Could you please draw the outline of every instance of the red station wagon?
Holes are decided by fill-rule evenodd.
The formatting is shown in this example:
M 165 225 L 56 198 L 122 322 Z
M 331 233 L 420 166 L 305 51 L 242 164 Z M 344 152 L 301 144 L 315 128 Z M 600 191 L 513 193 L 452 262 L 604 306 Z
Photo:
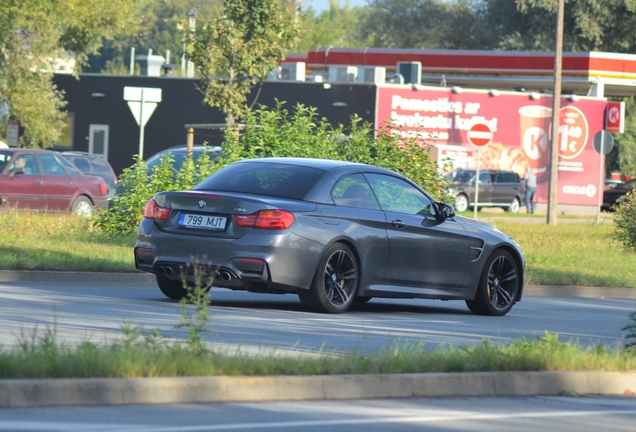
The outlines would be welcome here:
M 68 161 L 53 151 L 29 149 L 0 149 L 0 208 L 11 208 L 54 211 L 70 211 L 78 215 L 87 216 L 92 216 L 95 208 L 106 208 L 108 204 L 107 198 L 108 188 L 102 178 L 84 175 Z

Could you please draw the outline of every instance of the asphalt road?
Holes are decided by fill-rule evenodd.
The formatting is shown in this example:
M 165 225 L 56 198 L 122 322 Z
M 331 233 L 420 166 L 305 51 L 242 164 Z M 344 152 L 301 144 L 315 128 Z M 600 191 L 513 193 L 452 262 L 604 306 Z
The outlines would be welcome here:
M 633 431 L 636 420 L 636 399 L 623 397 L 529 397 L 491 398 L 449 397 L 442 398 L 283 402 L 269 403 L 182 404 L 176 405 L 89 407 L 65 407 L 0 410 L 0 431 L 60 431 L 143 432 L 252 431 L 365 431 L 461 431 L 465 430 L 497 432 L 571 431 L 583 432 L 614 431 Z
M 621 328 L 628 323 L 628 313 L 636 309 L 636 300 L 623 300 L 574 298 L 525 297 L 506 317 L 485 317 L 472 315 L 463 302 L 419 300 L 374 299 L 366 305 L 357 305 L 343 315 L 314 314 L 304 311 L 295 295 L 264 295 L 213 289 L 210 328 L 213 332 L 204 336 L 207 342 L 231 351 L 238 349 L 248 352 L 278 351 L 292 353 L 345 352 L 353 349 L 369 353 L 396 343 L 424 343 L 428 349 L 441 344 L 476 344 L 486 338 L 494 342 L 507 342 L 520 337 L 532 338 L 545 332 L 558 333 L 562 340 L 575 339 L 584 344 L 606 344 L 614 347 L 621 343 Z M 32 337 L 36 328 L 40 338 L 48 330 L 54 330 L 58 341 L 71 344 L 89 340 L 97 343 L 122 337 L 121 327 L 124 322 L 142 326 L 147 330 L 158 328 L 164 337 L 185 339 L 186 330 L 174 328 L 180 319 L 178 303 L 167 299 L 153 285 L 1 282 L 0 287 L 0 327 L 0 345 L 9 347 Z

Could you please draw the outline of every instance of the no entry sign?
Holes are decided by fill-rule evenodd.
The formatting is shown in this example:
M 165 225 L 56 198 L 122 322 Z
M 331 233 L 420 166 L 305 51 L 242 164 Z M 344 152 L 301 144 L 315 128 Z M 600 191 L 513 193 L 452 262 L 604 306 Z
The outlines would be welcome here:
M 473 145 L 477 147 L 482 147 L 488 144 L 492 141 L 493 135 L 488 125 L 481 123 L 477 123 L 470 128 L 467 133 L 467 138 L 469 142 Z

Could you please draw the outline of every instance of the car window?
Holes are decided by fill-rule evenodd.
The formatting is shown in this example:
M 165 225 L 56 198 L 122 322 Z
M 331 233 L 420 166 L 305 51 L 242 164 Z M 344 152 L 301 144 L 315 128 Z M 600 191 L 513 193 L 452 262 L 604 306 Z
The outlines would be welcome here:
M 486 172 L 480 172 L 479 178 L 480 182 L 480 184 L 491 184 L 491 176 L 489 172 L 485 171 Z
M 297 199 L 303 199 L 325 173 L 323 170 L 308 167 L 271 163 L 251 163 L 247 162 L 227 166 L 213 174 L 192 189 L 197 190 L 238 192 Z
M 40 174 L 39 166 L 37 161 L 35 155 L 31 154 L 21 154 L 15 158 L 14 162 L 10 165 L 10 172 L 14 171 L 16 167 L 24 167 L 24 175 L 36 175 Z
M 64 166 L 70 175 L 82 175 L 83 173 L 78 169 L 69 161 L 66 158 L 62 157 L 58 158 L 58 159 Z
M 447 177 L 450 181 L 460 183 L 467 183 L 472 179 L 475 174 L 475 171 L 471 170 L 457 170 L 459 171 L 454 171 L 450 173 Z
M 12 152 L 6 152 L 0 151 L 0 173 L 2 172 L 8 163 L 12 156 Z
M 76 168 L 83 172 L 83 173 L 87 174 L 91 172 L 91 168 L 90 164 L 86 158 L 73 158 L 72 161 Z
M 41 153 L 40 158 L 44 172 L 44 174 L 49 175 L 67 175 L 67 173 L 61 162 L 57 160 L 53 154 Z
M 112 173 L 110 165 L 104 160 L 97 158 L 93 158 L 90 162 L 93 168 L 93 172 L 97 174 L 106 175 L 111 175 L 112 177 Z
M 618 190 L 632 190 L 635 186 L 636 188 L 636 180 L 631 180 L 627 182 L 619 185 L 614 189 Z
M 499 172 L 501 173 L 497 173 L 496 179 L 496 183 L 517 183 L 519 182 L 519 178 L 517 174 L 516 173 L 504 172 Z
M 338 182 L 332 192 L 332 197 L 336 205 L 370 209 L 380 209 L 379 205 L 368 183 L 363 175 L 359 174 L 355 174 L 346 177 Z
M 404 180 L 391 176 L 379 174 L 365 174 L 373 190 L 379 201 L 380 205 L 383 210 L 410 214 L 419 214 L 425 216 L 435 214 L 431 201 L 428 197 L 416 188 Z

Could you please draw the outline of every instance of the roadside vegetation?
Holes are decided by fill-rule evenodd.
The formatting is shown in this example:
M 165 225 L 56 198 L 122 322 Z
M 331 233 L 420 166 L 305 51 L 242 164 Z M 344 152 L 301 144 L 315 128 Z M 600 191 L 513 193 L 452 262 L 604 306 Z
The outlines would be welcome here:
M 374 354 L 368 355 L 353 351 L 344 353 L 332 352 L 317 356 L 295 357 L 276 354 L 253 356 L 225 351 L 211 351 L 190 342 L 169 341 L 162 338 L 157 331 L 149 332 L 127 325 L 122 339 L 102 346 L 87 342 L 74 347 L 61 345 L 55 339 L 55 329 L 47 329 L 41 336 L 35 331 L 22 337 L 20 346 L 13 350 L 0 352 L 0 379 L 118 377 L 126 378 L 141 377 L 247 375 L 314 375 L 505 371 L 623 371 L 636 369 L 636 350 L 595 346 L 583 348 L 575 342 L 560 342 L 557 334 L 546 334 L 533 340 L 521 339 L 508 344 L 492 344 L 486 340 L 476 346 L 445 346 L 427 350 L 424 344 L 397 343 Z
M 521 247 L 526 259 L 526 283 L 537 285 L 562 285 L 623 287 L 636 288 L 636 254 L 624 247 L 614 236 L 614 228 L 612 224 L 578 223 L 562 223 L 555 226 L 544 224 L 531 224 L 522 222 L 492 221 L 494 226 L 512 237 Z
M 134 235 L 108 234 L 93 225 L 92 221 L 64 213 L 43 213 L 27 211 L 5 210 L 0 213 L 2 230 L 0 228 L 0 270 L 46 270 L 69 271 L 124 272 L 134 271 L 134 263 L 132 251 L 134 244 Z

